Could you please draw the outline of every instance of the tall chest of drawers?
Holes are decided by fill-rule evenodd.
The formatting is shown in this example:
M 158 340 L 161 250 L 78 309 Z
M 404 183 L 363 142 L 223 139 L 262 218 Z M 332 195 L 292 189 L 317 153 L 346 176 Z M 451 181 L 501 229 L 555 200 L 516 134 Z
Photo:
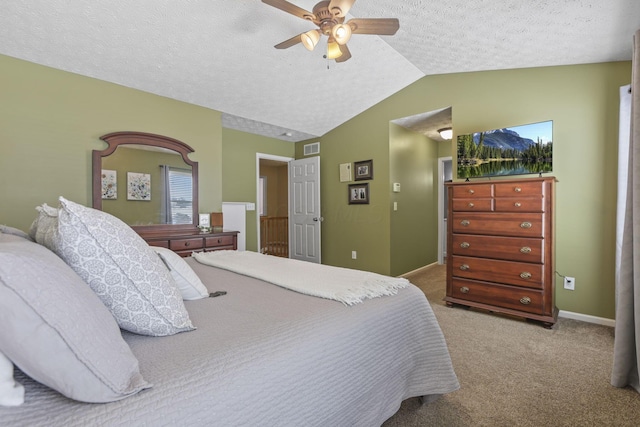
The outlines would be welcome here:
M 447 288 L 445 300 L 450 307 L 456 304 L 518 316 L 542 322 L 549 329 L 557 320 L 557 310 L 554 300 L 555 283 L 554 246 L 554 201 L 555 177 L 520 180 L 503 180 L 487 182 L 459 182 L 447 184 L 448 199 L 447 262 Z

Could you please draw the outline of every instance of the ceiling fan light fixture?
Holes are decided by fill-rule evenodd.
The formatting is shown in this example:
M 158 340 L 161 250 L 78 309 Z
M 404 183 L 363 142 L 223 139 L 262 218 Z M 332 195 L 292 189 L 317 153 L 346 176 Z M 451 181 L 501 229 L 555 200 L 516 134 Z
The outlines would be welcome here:
M 331 31 L 332 35 L 336 42 L 340 45 L 344 45 L 349 41 L 352 34 L 352 30 L 350 25 L 344 24 L 338 24 L 334 25 Z
M 446 128 L 443 128 L 438 130 L 438 132 L 443 139 L 447 140 L 451 140 L 453 135 L 451 126 Z
M 340 45 L 334 41 L 329 41 L 327 44 L 327 59 L 334 59 L 339 58 L 342 54 L 342 52 L 340 48 Z
M 319 41 L 320 37 L 320 30 L 312 30 L 305 33 L 301 34 L 301 41 L 304 47 L 309 51 L 313 51 L 315 47 Z

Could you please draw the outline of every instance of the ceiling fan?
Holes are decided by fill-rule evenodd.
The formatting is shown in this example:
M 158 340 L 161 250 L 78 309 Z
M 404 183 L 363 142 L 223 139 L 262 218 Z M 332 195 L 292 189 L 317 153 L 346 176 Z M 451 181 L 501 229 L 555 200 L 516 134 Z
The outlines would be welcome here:
M 310 52 L 314 49 L 322 35 L 328 36 L 326 59 L 333 59 L 337 62 L 344 62 L 351 58 L 351 54 L 346 44 L 349 40 L 352 34 L 394 35 L 399 28 L 399 21 L 395 18 L 355 18 L 345 22 L 345 17 L 356 0 L 339 0 L 321 1 L 314 6 L 312 13 L 285 0 L 262 0 L 262 2 L 314 23 L 319 28 L 302 33 L 276 45 L 276 49 L 286 49 L 301 42 Z

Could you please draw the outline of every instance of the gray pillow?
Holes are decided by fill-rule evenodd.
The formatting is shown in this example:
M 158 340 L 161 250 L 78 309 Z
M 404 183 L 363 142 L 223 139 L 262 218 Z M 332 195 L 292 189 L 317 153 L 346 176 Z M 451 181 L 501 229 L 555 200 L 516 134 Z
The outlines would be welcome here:
M 122 399 L 150 386 L 141 376 L 137 360 L 122 337 L 121 332 L 112 316 L 91 289 L 58 257 L 44 247 L 23 238 L 9 236 L 0 240 L 0 351 L 26 374 L 72 399 L 87 402 L 108 402 Z
M 53 241 L 45 244 L 55 252 L 89 285 L 111 312 L 122 329 L 139 334 L 155 336 L 164 336 L 195 329 L 192 324 L 175 281 L 166 267 L 157 255 L 137 233 L 122 221 L 110 214 L 83 206 L 60 197 L 61 206 L 58 212 L 57 231 L 48 236 L 54 236 Z
M 0 225 L 0 233 L 18 236 L 29 240 L 33 240 L 27 233 L 23 231 L 16 228 L 5 225 Z

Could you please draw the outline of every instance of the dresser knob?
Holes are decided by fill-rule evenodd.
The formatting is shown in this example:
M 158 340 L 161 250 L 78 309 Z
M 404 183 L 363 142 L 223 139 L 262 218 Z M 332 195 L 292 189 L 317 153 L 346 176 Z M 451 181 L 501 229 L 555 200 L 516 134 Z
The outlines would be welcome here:
M 519 193 L 523 190 L 519 187 L 515 187 L 514 190 L 515 192 Z
M 470 244 L 467 242 L 462 242 L 460 245 L 461 248 L 465 248 L 465 249 L 470 247 Z
M 521 208 L 521 204 L 520 202 L 516 202 L 515 201 L 514 206 L 519 208 L 520 206 Z
M 532 223 L 528 222 L 522 222 L 520 225 L 520 227 L 524 229 L 528 229 L 532 227 Z
M 531 251 L 533 250 L 529 247 L 525 247 L 527 246 L 520 248 L 520 252 L 525 254 L 533 252 Z
M 520 275 L 521 278 L 524 279 L 528 279 L 532 277 L 532 274 L 528 272 L 522 272 Z
M 470 189 L 467 191 L 471 194 L 474 194 L 476 192 L 472 189 Z
M 221 239 L 218 239 L 217 242 L 218 243 L 220 244 L 222 242 Z
M 528 297 L 524 297 L 520 299 L 520 303 L 524 305 L 529 305 L 531 303 L 531 299 Z
M 470 224 L 470 221 L 466 220 L 462 220 L 460 223 L 461 225 L 466 227 L 467 226 Z
M 468 203 L 468 207 L 473 208 L 474 207 L 474 203 Z
M 464 271 L 468 270 L 470 268 L 469 265 L 465 264 L 461 264 L 459 268 Z
M 190 246 L 190 242 L 185 242 L 185 247 L 186 247 Z
M 467 287 L 461 287 L 460 290 L 461 293 L 467 294 L 469 292 L 469 288 Z

